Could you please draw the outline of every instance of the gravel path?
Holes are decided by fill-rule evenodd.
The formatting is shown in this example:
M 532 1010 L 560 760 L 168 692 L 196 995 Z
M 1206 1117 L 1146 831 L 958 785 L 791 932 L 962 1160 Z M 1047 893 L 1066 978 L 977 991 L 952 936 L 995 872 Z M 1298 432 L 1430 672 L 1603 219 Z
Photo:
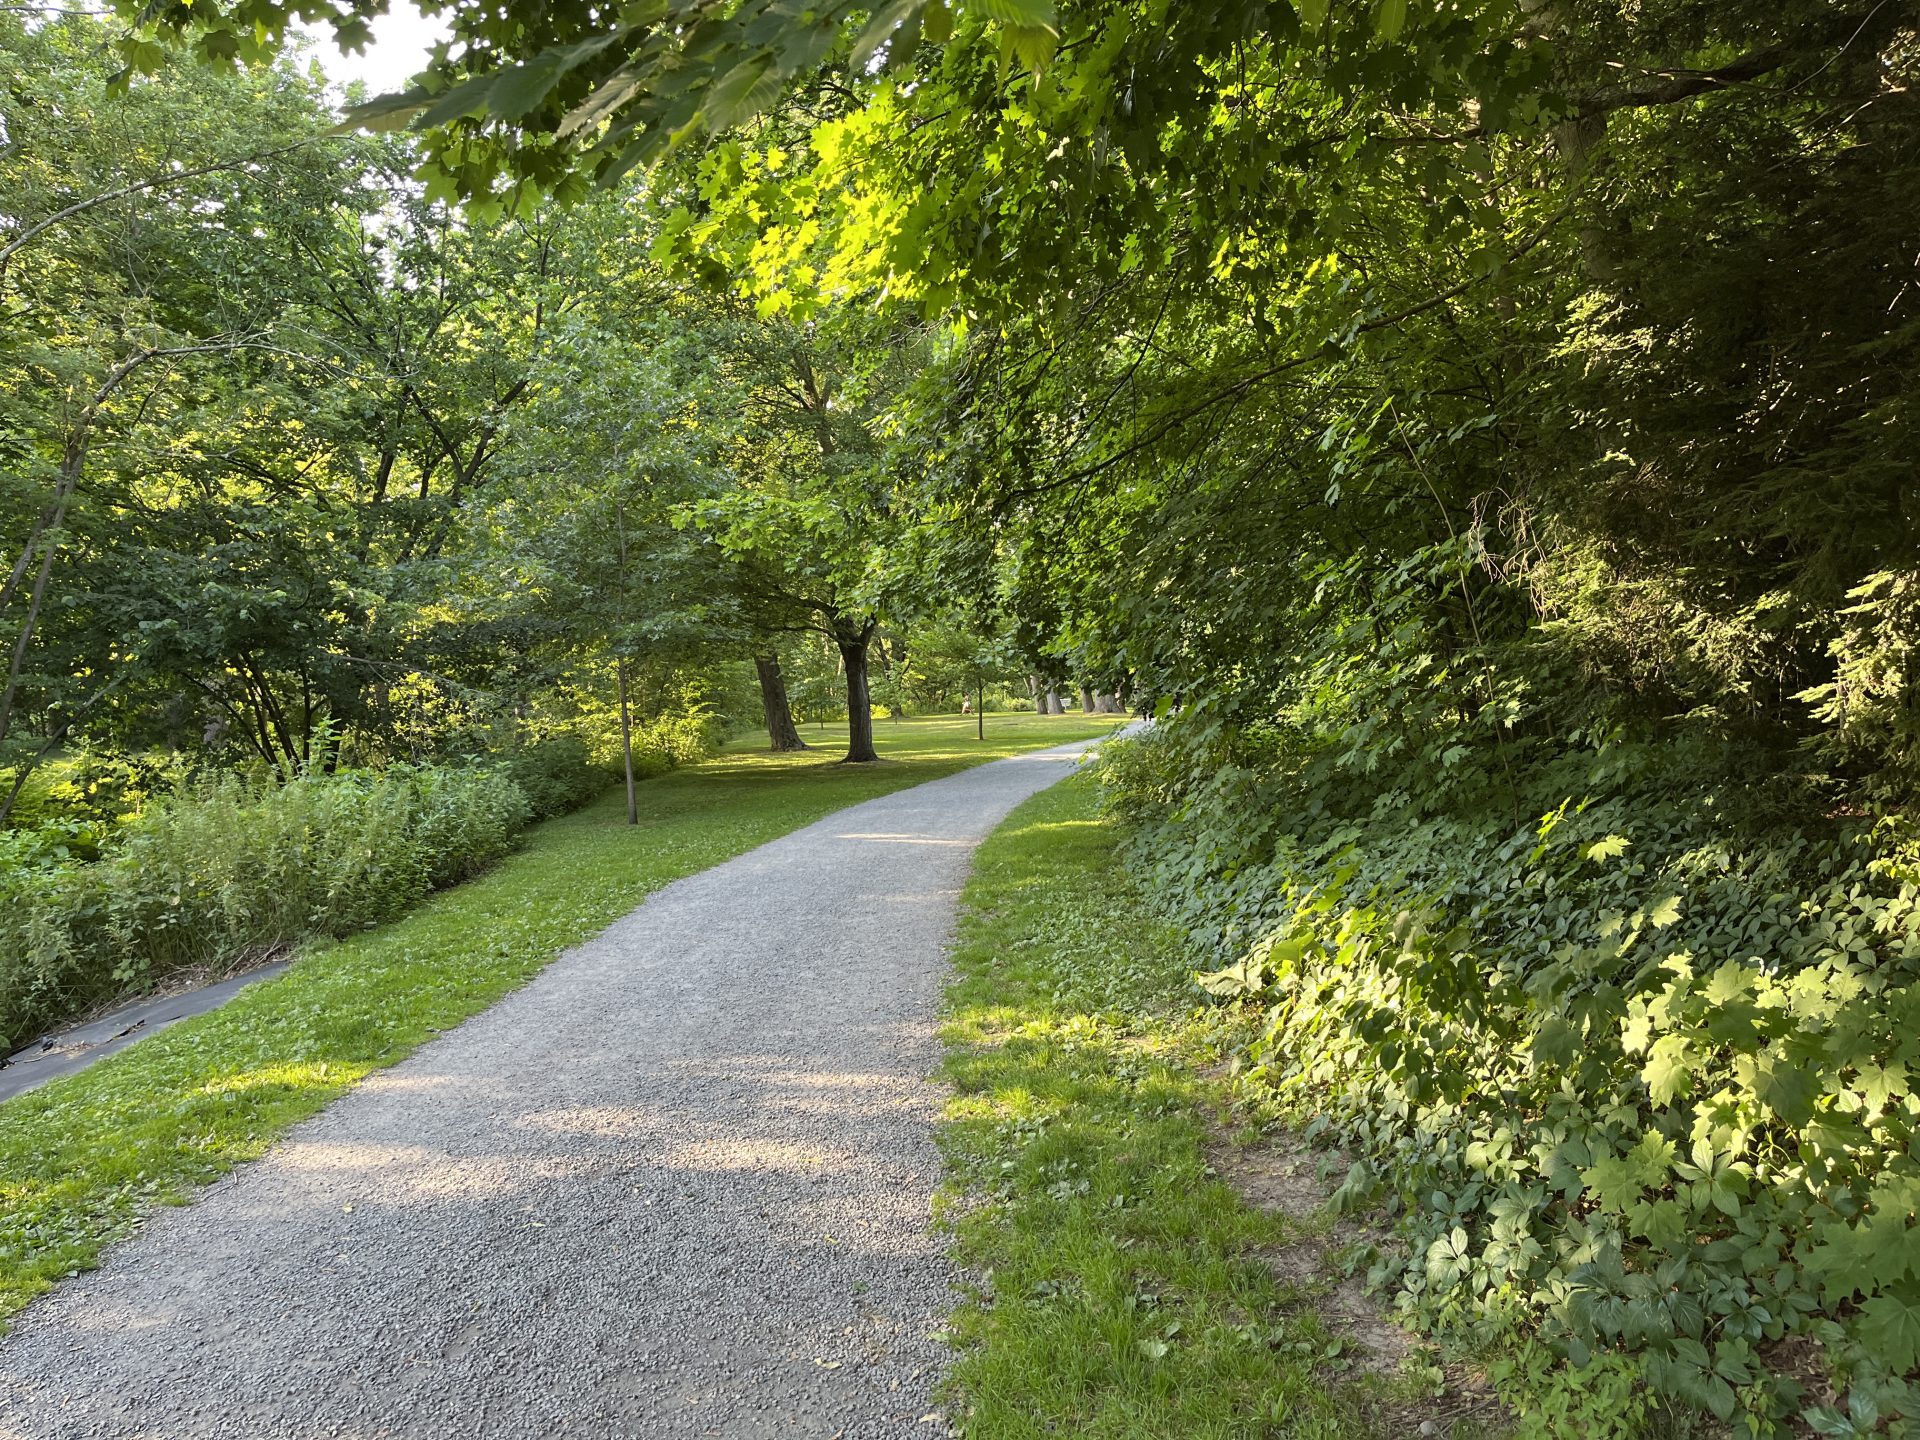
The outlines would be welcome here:
M 1069 771 L 1076 744 L 983 766 L 852 808 L 663 891 L 498 1005 L 366 1082 L 185 1209 L 162 1212 L 91 1271 L 30 1306 L 0 1345 L 0 1437 L 280 1437 L 929 1437 L 946 1433 L 932 1402 L 951 1273 L 927 1214 L 940 1169 L 932 1138 L 941 966 L 973 848 L 1016 803 Z

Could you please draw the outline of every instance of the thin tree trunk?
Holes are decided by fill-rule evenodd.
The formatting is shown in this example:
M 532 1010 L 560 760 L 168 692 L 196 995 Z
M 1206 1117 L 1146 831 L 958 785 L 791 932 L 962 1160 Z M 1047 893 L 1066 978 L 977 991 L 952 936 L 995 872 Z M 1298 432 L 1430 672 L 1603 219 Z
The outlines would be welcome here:
M 627 826 L 637 826 L 637 802 L 632 743 L 632 732 L 626 664 L 624 655 L 616 658 L 616 674 L 621 723 L 625 785 L 627 805 Z
M 58 519 L 47 529 L 45 545 L 10 660 L 4 690 L 0 690 L 0 742 L 4 742 L 8 735 L 16 699 L 20 691 L 23 667 L 31 647 L 45 595 L 60 532 Z
M 792 714 L 779 657 L 774 653 L 754 656 L 771 750 L 775 752 L 792 752 L 809 748 L 799 735 Z
M 976 681 L 974 701 L 974 707 L 976 716 L 977 736 L 979 740 L 984 741 L 984 703 L 983 684 Z
M 872 632 L 871 624 L 858 629 L 836 620 L 834 636 L 845 669 L 848 700 L 848 750 L 845 761 L 857 763 L 878 761 L 879 757 L 874 747 L 872 710 L 868 671 L 868 647 Z

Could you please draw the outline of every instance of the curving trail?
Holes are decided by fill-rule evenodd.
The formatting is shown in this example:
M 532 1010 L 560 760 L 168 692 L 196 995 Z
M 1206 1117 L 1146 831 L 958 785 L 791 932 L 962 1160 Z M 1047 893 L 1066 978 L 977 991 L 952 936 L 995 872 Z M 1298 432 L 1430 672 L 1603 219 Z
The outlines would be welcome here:
M 30 1306 L 0 1343 L 0 1437 L 276 1440 L 280 1437 L 928 1437 L 946 1433 L 931 1399 L 952 1275 L 927 1213 L 938 1178 L 935 1022 L 955 907 L 975 846 L 1018 801 L 1065 775 L 1084 742 L 985 765 L 854 807 L 664 890 L 498 1005 L 366 1082 L 185 1209 L 161 1212 L 101 1265 Z

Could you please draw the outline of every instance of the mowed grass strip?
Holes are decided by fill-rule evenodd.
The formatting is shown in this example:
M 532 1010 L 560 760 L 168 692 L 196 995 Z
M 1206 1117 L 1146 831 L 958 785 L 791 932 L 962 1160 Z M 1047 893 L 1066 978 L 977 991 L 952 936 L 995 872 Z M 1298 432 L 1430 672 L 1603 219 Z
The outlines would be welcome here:
M 1222 1086 L 1202 1074 L 1208 1035 L 1177 937 L 1149 915 L 1115 863 L 1116 830 L 1098 817 L 1096 782 L 1083 774 L 1029 800 L 981 847 L 965 897 L 947 1023 L 946 1076 L 955 1091 L 942 1138 L 954 1179 L 947 1202 L 960 1254 L 980 1287 L 949 1325 L 957 1357 L 948 1384 L 951 1415 L 969 1440 L 1016 1440 L 1059 1435 L 1195 1440 L 1217 1437 L 1350 1437 L 1378 1433 L 1382 1381 L 1348 1376 L 1340 1340 L 1254 1254 L 1287 1238 L 1283 1219 L 1248 1208 L 1206 1163 L 1210 1120 L 1221 1106 Z
M 127 1233 L 158 1203 L 185 1203 L 197 1187 L 266 1150 L 277 1137 L 376 1069 L 395 1063 L 438 1032 L 456 1025 L 521 985 L 567 947 L 593 935 L 658 889 L 852 804 L 1015 753 L 1105 733 L 1123 717 L 991 715 L 985 743 L 975 739 L 971 716 L 877 723 L 881 765 L 836 765 L 845 730 L 807 731 L 820 750 L 783 757 L 754 752 L 746 740 L 715 760 L 648 781 L 639 788 L 640 825 L 625 826 L 621 792 L 530 831 L 525 846 L 483 877 L 443 892 L 401 920 L 345 941 L 308 947 L 284 975 L 251 987 L 217 1012 L 185 1021 L 81 1072 L 0 1105 L 0 1318 L 13 1313 L 58 1279 L 94 1265 L 104 1245 Z

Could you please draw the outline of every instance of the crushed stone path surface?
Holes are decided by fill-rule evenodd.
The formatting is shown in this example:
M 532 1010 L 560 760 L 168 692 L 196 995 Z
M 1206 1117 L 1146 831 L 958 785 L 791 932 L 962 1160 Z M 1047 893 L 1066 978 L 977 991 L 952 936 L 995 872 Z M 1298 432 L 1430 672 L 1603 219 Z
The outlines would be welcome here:
M 659 892 L 595 939 L 566 953 L 520 991 L 367 1081 L 183 1209 L 160 1212 L 100 1265 L 29 1306 L 0 1344 L 0 1436 L 255 1440 L 277 1437 L 934 1437 L 947 1431 L 932 1402 L 953 1275 L 928 1213 L 939 1175 L 936 1015 L 956 906 L 974 847 L 1018 802 L 1067 774 L 1082 743 L 999 761 L 855 806 Z

